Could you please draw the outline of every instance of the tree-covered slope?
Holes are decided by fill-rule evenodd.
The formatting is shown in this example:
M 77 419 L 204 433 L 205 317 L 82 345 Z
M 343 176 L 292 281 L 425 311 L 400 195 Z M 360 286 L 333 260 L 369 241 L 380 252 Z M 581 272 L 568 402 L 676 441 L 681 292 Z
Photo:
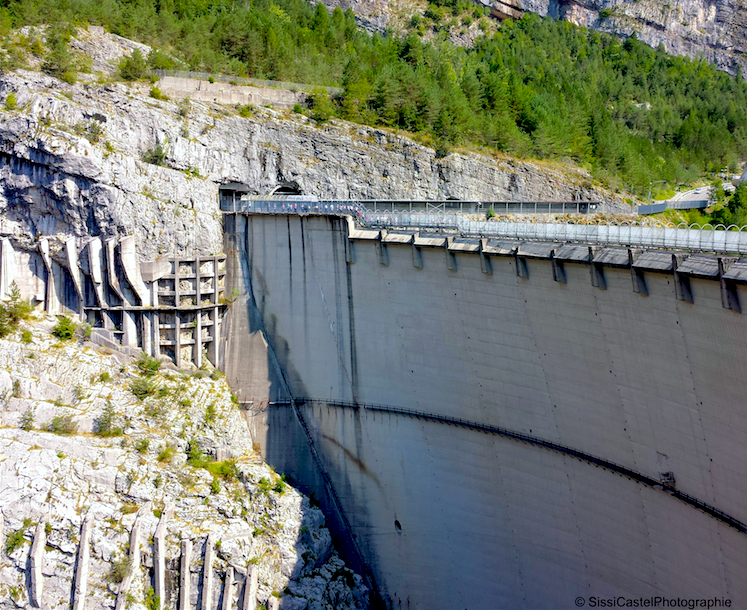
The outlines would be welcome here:
M 443 38 L 425 43 L 415 30 L 406 36 L 370 34 L 356 27 L 353 14 L 337 9 L 330 14 L 321 3 L 314 7 L 301 0 L 256 0 L 252 4 L 225 0 L 2 0 L 2 21 L 5 31 L 22 25 L 52 22 L 103 24 L 115 33 L 159 47 L 192 68 L 344 87 L 344 95 L 328 101 L 322 93 L 313 96 L 312 116 L 322 119 L 332 115 L 364 123 L 411 131 L 444 151 L 455 145 L 474 145 L 525 157 L 569 159 L 586 167 L 614 186 L 643 194 L 651 181 L 690 182 L 704 173 L 728 166 L 735 168 L 747 155 L 747 84 L 701 61 L 671 56 L 631 39 L 627 41 L 530 14 L 517 22 L 505 21 L 494 36 L 480 38 L 471 49 L 456 47 Z M 161 52 L 150 58 L 152 66 L 173 68 L 174 62 Z M 462 11 L 458 2 L 447 10 Z

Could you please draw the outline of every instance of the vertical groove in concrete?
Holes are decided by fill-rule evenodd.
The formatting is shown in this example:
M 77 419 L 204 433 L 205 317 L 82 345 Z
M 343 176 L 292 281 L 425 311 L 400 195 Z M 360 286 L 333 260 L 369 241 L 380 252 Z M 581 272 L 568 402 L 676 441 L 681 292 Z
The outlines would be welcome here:
M 192 548 L 192 541 L 184 538 L 181 542 L 181 559 L 180 582 L 179 605 L 179 610 L 188 610 L 190 607 L 190 583 L 190 568 Z
M 89 570 L 91 523 L 92 517 L 89 512 L 82 525 L 78 556 L 78 561 L 75 574 L 75 583 L 73 605 L 73 610 L 84 610 Z
M 234 573 L 234 568 L 229 565 L 226 571 L 224 584 L 222 610 L 230 610 L 233 606 Z
M 215 542 L 213 534 L 209 534 L 206 541 L 203 567 L 202 588 L 202 597 L 201 610 L 213 610 L 212 605 L 213 566 L 214 552 L 214 544 Z
M 116 603 L 115 610 L 124 610 L 126 606 L 126 595 L 129 589 L 135 573 L 140 567 L 140 532 L 142 525 L 141 519 L 143 515 L 150 511 L 152 506 L 151 501 L 142 506 L 139 510 L 132 528 L 130 538 L 130 550 L 129 554 L 130 562 L 130 566 L 127 574 L 120 585 Z
M 258 576 L 258 568 L 254 565 L 250 565 L 245 581 L 245 586 L 242 610 L 256 610 L 257 604 Z
M 167 504 L 163 511 L 154 536 L 154 564 L 155 572 L 154 583 L 155 595 L 158 601 L 156 610 L 163 610 L 165 601 L 166 590 L 165 585 L 165 539 L 168 523 L 173 514 L 173 505 Z
M 42 571 L 44 554 L 46 542 L 45 524 L 41 519 L 37 525 L 30 553 L 30 587 L 29 596 L 32 607 L 41 608 L 41 603 L 43 591 L 43 576 Z

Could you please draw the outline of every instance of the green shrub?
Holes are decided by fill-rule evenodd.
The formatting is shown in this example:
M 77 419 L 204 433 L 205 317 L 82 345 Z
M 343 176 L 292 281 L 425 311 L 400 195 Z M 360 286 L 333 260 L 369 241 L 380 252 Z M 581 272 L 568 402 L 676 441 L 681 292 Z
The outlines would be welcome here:
M 29 408 L 22 415 L 19 423 L 19 427 L 25 431 L 29 431 L 33 429 L 35 419 L 35 415 L 33 411 Z
M 48 430 L 56 434 L 66 436 L 71 435 L 77 432 L 78 426 L 77 422 L 74 421 L 72 415 L 60 415 L 54 417 L 48 426 Z
M 5 102 L 5 110 L 10 111 L 17 109 L 17 98 L 15 92 L 10 92 L 7 96 Z
M 147 64 L 140 51 L 137 48 L 131 55 L 120 60 L 118 70 L 120 78 L 126 81 L 133 81 L 141 79 L 145 77 L 147 69 Z
M 273 491 L 281 495 L 286 491 L 287 486 L 286 479 L 286 475 L 283 474 L 278 478 L 273 487 Z
M 146 377 L 152 377 L 158 372 L 161 366 L 161 362 L 157 359 L 153 358 L 146 354 L 143 354 L 139 360 L 135 364 L 141 374 Z
M 215 421 L 217 415 L 217 411 L 215 407 L 215 402 L 210 403 L 206 409 L 205 416 L 205 422 L 209 424 Z
M 107 371 L 103 371 L 99 374 L 98 379 L 98 381 L 102 383 L 106 383 L 110 381 L 111 379 L 111 374 Z
M 56 20 L 52 25 L 48 26 L 46 34 L 46 40 L 49 50 L 45 59 L 40 68 L 45 72 L 71 84 L 75 82 L 74 66 L 73 57 L 69 49 L 69 42 L 71 35 L 71 30 L 70 25 Z
M 33 309 L 30 302 L 21 298 L 20 290 L 14 280 L 10 287 L 8 299 L 0 304 L 0 338 L 7 336 L 16 330 L 20 321 L 29 318 Z
M 123 555 L 121 558 L 117 557 L 112 558 L 112 562 L 110 566 L 110 569 L 107 575 L 107 579 L 110 583 L 117 584 L 121 583 L 126 578 L 130 571 L 132 565 L 132 561 L 128 555 Z
M 189 445 L 188 456 L 187 460 L 188 464 L 196 468 L 201 468 L 206 467 L 209 462 L 211 461 L 209 457 L 202 452 L 195 441 L 191 441 Z
M 153 395 L 156 391 L 157 387 L 153 380 L 149 378 L 138 378 L 129 383 L 129 389 L 138 399 L 142 401 L 149 396 Z
M 150 90 L 149 96 L 154 99 L 159 100 L 167 101 L 169 100 L 168 96 L 164 95 L 161 91 L 161 90 L 154 86 Z
M 231 459 L 220 462 L 210 462 L 205 465 L 205 467 L 214 477 L 218 477 L 224 480 L 229 481 L 234 480 L 238 478 L 239 472 L 235 460 Z
M 258 493 L 263 494 L 268 494 L 273 487 L 271 481 L 265 477 L 261 477 L 258 483 L 257 488 Z
M 162 449 L 157 456 L 157 460 L 160 462 L 170 462 L 175 452 L 174 448 L 170 445 L 166 444 Z
M 51 330 L 52 335 L 63 341 L 71 340 L 75 335 L 76 325 L 69 317 L 62 315 L 57 315 L 58 322 Z
M 135 448 L 140 454 L 145 453 L 148 451 L 150 444 L 150 438 L 142 438 L 135 444 Z
M 108 437 L 121 436 L 123 432 L 122 428 L 114 425 L 117 415 L 111 402 L 108 401 L 101 415 L 95 422 L 95 435 L 103 437 Z
M 166 157 L 166 152 L 164 148 L 160 142 L 152 149 L 148 150 L 144 152 L 142 156 L 142 160 L 147 163 L 160 166 L 164 165 Z
M 5 542 L 5 551 L 6 555 L 10 555 L 23 545 L 25 538 L 24 539 L 25 530 L 29 526 L 25 526 L 20 529 L 10 532 L 7 536 Z
M 22 331 L 21 340 L 23 343 L 28 344 L 32 343 L 33 340 L 31 331 L 27 329 L 26 329 Z
M 214 477 L 210 488 L 211 494 L 216 494 L 220 493 L 221 489 L 220 480 L 216 477 Z

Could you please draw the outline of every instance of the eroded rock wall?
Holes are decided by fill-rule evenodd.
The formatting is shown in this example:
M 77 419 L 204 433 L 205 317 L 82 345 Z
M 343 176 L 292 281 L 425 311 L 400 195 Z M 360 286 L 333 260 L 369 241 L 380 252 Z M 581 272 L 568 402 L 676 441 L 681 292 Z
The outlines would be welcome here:
M 10 237 L 19 247 L 35 248 L 35 240 L 42 235 L 57 237 L 76 236 L 81 244 L 91 236 L 136 235 L 139 253 L 145 260 L 168 254 L 211 254 L 222 250 L 222 220 L 218 210 L 218 185 L 226 181 L 246 182 L 256 193 L 266 193 L 281 181 L 297 181 L 305 193 L 332 198 L 531 200 L 600 200 L 619 210 L 630 210 L 621 197 L 595 187 L 586 171 L 466 153 L 437 158 L 434 151 L 406 137 L 342 121 L 318 124 L 299 114 L 257 108 L 249 118 L 240 116 L 234 107 L 186 100 L 158 100 L 148 97 L 148 86 L 116 84 L 66 84 L 36 72 L 9 73 L 0 78 L 0 101 L 13 91 L 18 99 L 18 110 L 0 110 L 0 235 Z

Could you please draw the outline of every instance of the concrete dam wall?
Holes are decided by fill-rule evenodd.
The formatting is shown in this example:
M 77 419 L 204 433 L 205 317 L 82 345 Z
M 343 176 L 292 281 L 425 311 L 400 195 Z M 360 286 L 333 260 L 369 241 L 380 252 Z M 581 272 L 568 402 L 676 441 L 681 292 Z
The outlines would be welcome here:
M 387 607 L 420 609 L 575 608 L 576 598 L 649 597 L 730 599 L 733 608 L 747 606 L 747 471 L 747 340 L 747 318 L 739 312 L 746 296 L 737 261 L 728 282 L 721 281 L 723 261 L 708 257 L 536 243 L 472 245 L 439 237 L 372 233 L 355 229 L 344 217 L 226 215 L 227 291 L 239 290 L 228 317 L 227 376 L 244 404 L 256 439 L 270 463 L 320 498 L 340 536 L 351 533 L 348 552 L 360 556 Z

